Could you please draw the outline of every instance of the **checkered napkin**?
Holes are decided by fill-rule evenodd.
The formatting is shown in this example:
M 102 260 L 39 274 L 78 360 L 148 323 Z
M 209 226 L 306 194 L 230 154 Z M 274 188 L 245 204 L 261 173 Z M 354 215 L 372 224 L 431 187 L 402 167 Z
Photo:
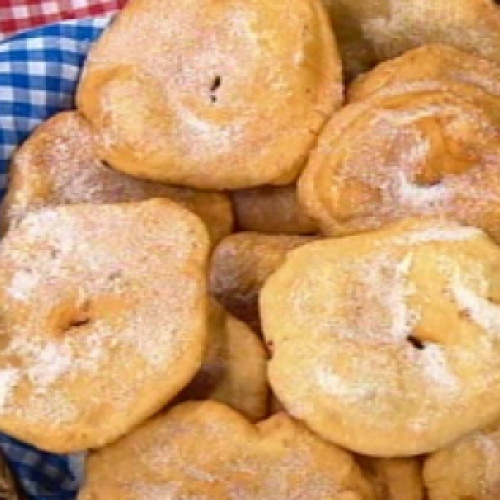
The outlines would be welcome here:
M 69 19 L 80 19 L 101 16 L 118 10 L 125 4 L 126 0 L 0 0 L 0 41 L 5 38 L 21 31 Z
M 13 151 L 39 123 L 60 110 L 72 107 L 76 82 L 90 44 L 94 41 L 109 22 L 109 17 L 68 21 L 39 28 L 17 35 L 0 44 L 0 189 L 5 186 L 5 177 L 9 160 Z
M 39 123 L 59 111 L 73 107 L 74 91 L 83 62 L 90 45 L 110 21 L 110 16 L 90 19 L 67 21 L 18 34 L 0 44 L 0 188 L 4 189 L 8 164 L 13 151 Z M 0 450 L 4 453 L 26 496 L 31 500 L 74 500 L 82 475 L 82 455 L 62 456 L 43 453 L 0 433 Z

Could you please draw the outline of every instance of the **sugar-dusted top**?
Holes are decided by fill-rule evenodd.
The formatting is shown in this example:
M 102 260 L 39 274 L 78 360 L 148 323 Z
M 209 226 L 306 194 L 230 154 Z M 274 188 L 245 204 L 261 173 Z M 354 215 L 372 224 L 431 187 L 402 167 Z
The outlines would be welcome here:
M 304 420 L 320 435 L 360 453 L 383 456 L 412 455 L 430 451 L 476 428 L 500 410 L 500 405 L 491 404 L 500 392 L 499 340 L 500 336 L 500 251 L 480 230 L 441 220 L 428 219 L 408 221 L 378 232 L 310 243 L 289 253 L 285 264 L 265 283 L 260 302 L 264 334 L 273 344 L 273 357 L 270 363 L 270 378 L 273 389 L 292 415 Z
M 299 197 L 309 215 L 318 221 L 323 231 L 332 236 L 351 234 L 380 228 L 405 218 L 422 216 L 449 217 L 468 225 L 481 227 L 496 239 L 500 238 L 499 214 L 500 206 L 500 96 L 489 93 L 475 86 L 452 82 L 442 86 L 439 82 L 433 87 L 423 87 L 412 91 L 378 94 L 347 106 L 332 116 L 320 137 L 317 149 L 313 152 L 299 183 Z
M 86 484 L 79 496 L 79 500 L 90 500 L 96 492 L 106 491 L 110 497 L 126 500 L 137 500 L 167 498 L 193 500 L 303 500 L 347 499 L 374 500 L 373 493 L 351 456 L 346 452 L 321 440 L 282 412 L 254 426 L 228 407 L 208 401 L 201 403 L 185 403 L 147 423 L 124 439 L 90 457 Z M 210 443 L 206 447 L 199 443 Z
M 0 395 L 0 428 L 41 447 L 56 451 L 72 451 L 100 445 L 119 436 L 171 398 L 194 373 L 200 365 L 205 335 L 205 263 L 207 255 L 207 234 L 200 221 L 187 211 L 168 201 L 156 200 L 147 202 L 118 205 L 78 205 L 43 210 L 29 215 L 4 238 L 0 252 L 0 305 L 2 321 L 0 331 L 0 379 L 4 382 Z

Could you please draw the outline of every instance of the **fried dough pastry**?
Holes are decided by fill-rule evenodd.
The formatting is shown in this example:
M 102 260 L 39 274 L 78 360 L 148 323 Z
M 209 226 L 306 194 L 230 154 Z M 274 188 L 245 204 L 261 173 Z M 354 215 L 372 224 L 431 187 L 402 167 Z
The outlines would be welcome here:
M 191 380 L 201 366 L 206 337 L 206 264 L 209 245 L 207 232 L 200 220 L 187 210 L 172 202 L 160 199 L 136 203 L 113 205 L 74 205 L 45 209 L 29 214 L 3 238 L 0 254 L 0 430 L 42 449 L 58 453 L 72 452 L 102 446 L 120 437 L 164 406 Z
M 390 95 L 378 95 L 349 105 L 332 117 L 321 136 L 318 147 L 314 152 L 299 182 L 299 197 L 308 214 L 318 222 L 326 235 L 346 235 L 375 229 L 408 217 L 421 216 L 445 216 L 485 230 L 500 242 L 500 99 L 474 86 L 450 82 L 444 90 L 430 90 Z
M 313 237 L 284 235 L 269 235 L 251 232 L 241 232 L 229 236 L 223 239 L 213 252 L 210 265 L 209 286 L 211 294 L 233 315 L 249 324 L 255 331 L 260 331 L 260 325 L 258 299 L 260 291 L 267 278 L 280 266 L 289 251 L 314 239 Z
M 341 64 L 328 18 L 320 0 L 228 0 L 223 2 L 211 0 L 133 0 L 124 7 L 117 19 L 97 42 L 90 54 L 77 92 L 77 106 L 102 135 L 101 153 L 109 164 L 119 170 L 141 178 L 205 189 L 236 189 L 268 184 L 290 184 L 299 174 L 325 120 L 342 102 Z
M 233 222 L 232 208 L 228 196 L 222 193 L 197 191 L 187 188 L 176 187 L 140 180 L 117 172 L 111 169 L 98 159 L 96 135 L 84 118 L 74 112 L 63 112 L 51 118 L 38 127 L 16 153 L 10 167 L 10 178 L 9 189 L 2 206 L 1 215 L 1 224 L 4 230 L 10 225 L 18 222 L 29 212 L 48 206 L 83 203 L 114 203 L 140 201 L 151 198 L 165 197 L 182 205 L 197 214 L 206 224 L 214 243 L 231 233 Z
M 368 70 L 378 63 L 397 56 L 410 49 L 423 45 L 435 43 L 445 44 L 485 58 L 500 63 L 500 8 L 491 0 L 322 0 L 330 13 L 348 79 Z
M 497 500 L 500 496 L 500 422 L 496 423 L 484 429 L 473 433 L 429 456 L 426 460 L 424 468 L 424 478 L 429 500 L 456 500 L 463 499 L 486 500 Z
M 193 380 L 180 395 L 179 401 L 209 399 L 223 403 L 235 409 L 244 415 L 251 421 L 258 421 L 267 415 L 268 393 L 266 370 L 267 354 L 262 342 L 249 327 L 226 312 L 216 301 L 212 301 L 210 309 L 208 331 L 207 351 L 201 369 Z
M 422 467 L 419 459 L 415 458 L 381 458 L 363 457 L 359 456 L 357 460 L 366 476 L 372 484 L 376 493 L 377 500 L 424 500 L 424 490 L 422 476 Z
M 167 498 L 217 500 L 280 500 L 293 498 L 312 500 L 374 500 L 370 486 L 351 456 L 341 449 L 326 443 L 284 414 L 276 415 L 254 426 L 230 408 L 214 401 L 184 403 L 148 422 L 118 442 L 91 455 L 87 465 L 87 478 L 77 500 L 142 500 L 146 498 L 163 499 Z
M 371 71 L 359 76 L 349 87 L 348 97 L 350 102 L 360 101 L 373 95 L 382 93 L 386 94 L 416 92 L 428 89 L 446 89 L 447 84 L 456 82 L 477 87 L 495 96 L 500 96 L 500 66 L 492 62 L 456 49 L 452 47 L 438 44 L 424 46 L 410 50 L 399 57 L 390 60 L 380 64 Z
M 402 222 L 384 230 L 349 237 L 313 242 L 290 252 L 285 262 L 266 282 L 259 297 L 264 335 L 274 346 L 268 370 L 271 387 L 291 415 L 303 421 L 323 438 L 362 454 L 383 457 L 414 456 L 434 451 L 476 429 L 487 425 L 500 416 L 500 345 L 498 341 L 500 316 L 500 250 L 481 230 L 456 223 L 429 219 Z
M 268 186 L 244 190 L 234 191 L 232 197 L 237 227 L 241 230 L 275 234 L 312 234 L 317 232 L 317 225 L 304 211 L 299 204 L 295 185 L 280 187 L 272 187 Z

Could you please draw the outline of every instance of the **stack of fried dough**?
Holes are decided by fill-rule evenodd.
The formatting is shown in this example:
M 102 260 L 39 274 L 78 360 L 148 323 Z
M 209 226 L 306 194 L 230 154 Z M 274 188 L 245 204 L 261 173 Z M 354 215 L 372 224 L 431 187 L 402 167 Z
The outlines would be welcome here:
M 1 209 L 0 284 L 0 430 L 42 449 L 58 453 L 88 451 L 81 500 L 500 500 L 500 59 L 500 8 L 492 0 L 323 0 L 131 0 L 90 51 L 76 92 L 76 109 L 57 114 L 38 127 L 12 157 L 9 188 Z

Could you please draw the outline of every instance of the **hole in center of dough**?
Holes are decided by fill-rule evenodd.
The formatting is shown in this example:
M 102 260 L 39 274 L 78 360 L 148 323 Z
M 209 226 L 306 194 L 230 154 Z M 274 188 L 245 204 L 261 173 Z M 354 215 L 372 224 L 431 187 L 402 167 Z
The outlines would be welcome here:
M 212 103 L 218 102 L 217 101 L 217 92 L 219 89 L 221 85 L 222 81 L 222 79 L 220 75 L 216 75 L 212 82 L 211 86 L 210 87 L 210 99 Z
M 412 335 L 408 335 L 407 337 L 407 341 L 416 349 L 421 350 L 425 349 L 425 346 L 423 342 L 418 338 Z
M 69 328 L 72 328 L 84 326 L 90 323 L 91 320 L 90 317 L 84 316 L 83 315 L 72 319 L 69 324 Z
M 92 321 L 92 316 L 90 310 L 90 305 L 87 301 L 76 307 L 69 307 L 61 312 L 59 319 L 59 329 L 60 334 L 65 334 L 70 332 L 71 330 L 80 328 L 89 325 Z

